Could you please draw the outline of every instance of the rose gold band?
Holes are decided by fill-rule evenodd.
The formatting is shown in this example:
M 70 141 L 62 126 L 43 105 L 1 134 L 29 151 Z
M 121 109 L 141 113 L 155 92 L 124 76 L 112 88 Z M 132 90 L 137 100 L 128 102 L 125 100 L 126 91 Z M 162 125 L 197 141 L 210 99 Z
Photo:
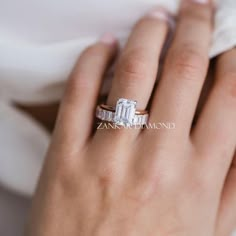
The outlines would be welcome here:
M 115 112 L 115 108 L 111 106 L 103 104 L 102 104 L 98 106 L 100 106 L 100 108 L 101 108 L 108 111 Z M 144 115 L 149 113 L 145 110 L 136 110 L 135 114 L 138 115 Z

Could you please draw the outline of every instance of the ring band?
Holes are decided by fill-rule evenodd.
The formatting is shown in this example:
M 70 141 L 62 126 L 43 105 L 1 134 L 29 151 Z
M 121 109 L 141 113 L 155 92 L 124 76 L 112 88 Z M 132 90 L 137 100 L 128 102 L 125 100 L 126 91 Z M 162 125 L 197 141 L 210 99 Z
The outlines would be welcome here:
M 97 106 L 96 113 L 96 117 L 101 120 L 111 122 L 117 125 L 126 127 L 135 126 L 139 125 L 139 126 L 147 124 L 148 118 L 149 116 L 147 111 L 145 110 L 136 110 L 136 108 L 137 102 L 135 101 L 122 98 L 120 98 L 117 102 L 115 107 L 103 104 Z

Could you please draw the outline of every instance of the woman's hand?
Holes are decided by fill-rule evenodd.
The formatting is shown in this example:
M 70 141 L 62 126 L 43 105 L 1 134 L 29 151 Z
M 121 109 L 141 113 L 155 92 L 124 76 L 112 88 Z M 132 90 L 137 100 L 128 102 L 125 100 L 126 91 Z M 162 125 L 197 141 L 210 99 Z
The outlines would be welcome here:
M 175 122 L 175 129 L 146 129 L 142 130 L 128 129 L 106 129 L 98 130 L 92 135 L 92 127 L 97 99 L 104 72 L 116 53 L 116 44 L 113 38 L 106 36 L 99 42 L 87 49 L 82 55 L 69 81 L 59 114 L 56 127 L 37 191 L 34 199 L 32 213 L 28 229 L 29 236 L 117 236 L 196 236 L 228 236 L 236 224 L 236 173 L 234 157 L 236 142 L 236 49 L 226 53 L 218 59 L 214 85 L 206 101 L 203 109 L 193 129 L 191 126 L 208 67 L 208 54 L 211 38 L 213 8 L 211 3 L 197 3 L 189 0 L 185 0 L 181 8 L 175 36 L 167 55 L 160 83 L 155 91 L 150 110 L 150 123 Z M 119 60 L 107 104 L 114 106 L 118 98 L 126 98 L 138 101 L 138 109 L 145 109 L 150 99 L 158 69 L 159 57 L 168 31 L 167 14 L 162 10 L 155 10 L 137 23 Z

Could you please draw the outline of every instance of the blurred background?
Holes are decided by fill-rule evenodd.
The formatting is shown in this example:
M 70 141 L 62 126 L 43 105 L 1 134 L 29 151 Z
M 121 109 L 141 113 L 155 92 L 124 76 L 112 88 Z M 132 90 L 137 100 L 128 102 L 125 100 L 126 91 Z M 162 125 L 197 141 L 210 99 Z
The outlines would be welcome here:
M 95 41 L 105 32 L 113 32 L 123 46 L 134 23 L 149 10 L 159 5 L 167 9 L 174 15 L 178 11 L 179 0 L 121 0 L 117 1 L 101 0 L 97 1 L 91 0 L 82 1 L 78 0 L 33 0 L 0 0 L 0 236 L 22 236 L 24 227 L 27 220 L 31 199 L 35 189 L 54 124 L 58 108 L 58 103 L 63 93 L 65 82 L 78 57 L 84 48 Z M 210 59 L 236 45 L 236 0 L 216 0 L 217 8 L 215 19 L 215 29 L 213 37 L 213 44 L 209 54 Z M 103 95 L 107 92 L 111 80 L 108 76 L 105 85 Z M 174 24 L 170 27 L 174 29 Z

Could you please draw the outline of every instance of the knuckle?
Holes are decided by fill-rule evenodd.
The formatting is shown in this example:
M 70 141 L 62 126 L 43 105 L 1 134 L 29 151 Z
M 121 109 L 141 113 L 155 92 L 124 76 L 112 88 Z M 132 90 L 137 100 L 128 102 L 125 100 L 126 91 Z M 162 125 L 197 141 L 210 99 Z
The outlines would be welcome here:
M 70 79 L 68 83 L 68 90 L 73 94 L 79 91 L 78 90 L 79 88 L 82 92 L 85 89 L 90 89 L 93 84 L 92 79 L 91 81 L 91 76 L 89 72 L 86 68 L 83 67 L 79 68 L 78 66 L 78 70 L 74 73 L 72 74 Z
M 68 82 L 66 86 L 66 97 L 71 97 L 69 96 L 73 97 L 76 93 L 77 94 L 78 85 L 82 82 L 81 81 L 78 83 L 77 77 L 76 75 L 72 75 Z
M 185 173 L 185 174 L 182 179 L 182 188 L 185 195 L 186 193 L 186 197 L 190 197 L 194 199 L 201 199 L 209 196 L 213 189 L 211 182 L 209 177 L 207 177 L 207 172 L 203 171 L 200 174 L 198 168 L 191 168 L 191 173 Z
M 172 49 L 172 52 L 171 52 L 167 62 L 176 72 L 177 74 L 176 78 L 181 79 L 187 79 L 191 80 L 203 75 L 205 70 L 205 66 L 208 62 L 208 58 L 200 53 L 196 50 L 192 48 L 188 47 L 184 47 L 182 48 L 176 49 Z
M 89 81 L 88 83 L 88 80 L 86 80 L 86 76 L 82 76 L 81 80 L 80 77 L 81 76 L 77 76 L 73 75 L 68 82 L 66 87 L 64 99 L 65 103 L 69 104 L 73 104 L 81 98 L 91 86 Z
M 126 194 L 127 197 L 134 202 L 138 203 L 142 205 L 149 202 L 150 200 L 156 196 L 156 192 L 159 190 L 158 185 L 154 179 L 150 177 L 149 179 L 138 179 L 138 182 L 136 182 L 133 185 Z
M 97 174 L 96 174 L 98 181 L 99 185 L 104 186 L 102 187 L 107 187 L 114 183 L 118 178 L 117 168 L 115 166 L 115 161 L 108 161 L 104 164 L 103 162 L 103 165 L 99 165 L 97 169 Z
M 204 7 L 204 9 L 198 10 L 190 8 L 183 8 L 181 12 L 181 19 L 185 21 L 191 21 L 193 20 L 199 22 L 203 22 L 204 24 L 211 21 L 211 12 L 212 12 L 211 8 L 208 8 Z
M 109 169 L 107 168 L 102 171 L 100 171 L 99 175 L 97 177 L 99 186 L 103 187 L 101 188 L 107 187 L 111 185 L 112 182 L 113 184 L 113 173 L 112 169 Z
M 207 178 L 204 178 L 203 175 L 201 176 L 195 176 L 188 179 L 188 183 L 189 182 L 187 186 L 188 186 L 187 192 L 191 194 L 192 194 L 198 198 L 200 196 L 205 193 L 208 193 L 209 191 L 209 187 L 210 187 L 208 183 Z
M 67 97 L 73 97 L 78 95 L 78 90 L 80 94 L 89 89 L 94 85 L 91 75 L 91 62 L 94 64 L 99 64 L 101 59 L 102 53 L 101 49 L 98 47 L 93 45 L 89 47 L 81 54 L 81 55 L 77 63 L 76 64 L 74 69 L 71 74 L 66 87 L 66 93 Z
M 109 58 L 110 52 L 100 45 L 96 44 L 94 44 L 85 49 L 81 54 L 79 58 L 74 72 L 77 74 L 90 73 L 91 75 L 91 64 L 96 67 L 100 67 L 103 63 L 105 61 Z
M 80 57 L 82 59 L 87 59 L 87 57 L 93 56 L 97 57 L 95 56 L 101 56 L 101 52 L 102 52 L 101 48 L 97 45 L 90 45 L 92 46 L 88 46 L 82 53 Z
M 77 177 L 76 179 L 78 169 L 75 168 L 76 165 L 75 164 L 73 160 L 72 159 L 71 161 L 72 157 L 69 161 L 66 157 L 65 159 L 61 158 L 61 160 L 54 163 L 55 168 L 54 169 L 54 173 L 52 173 L 52 177 L 60 188 L 64 191 L 69 192 L 74 192 L 75 190 L 74 188 L 75 184 Z
M 147 56 L 144 49 L 137 49 L 127 52 L 122 56 L 118 66 L 118 73 L 122 81 L 122 77 L 125 81 L 125 83 L 131 83 L 131 85 L 134 83 L 143 79 L 143 77 L 147 76 L 148 73 Z
M 222 92 L 224 96 L 227 96 L 231 98 L 236 102 L 236 71 L 227 71 L 229 72 L 225 72 L 221 77 L 224 77 L 224 79 L 221 78 L 218 83 L 218 86 L 219 88 Z
M 147 22 L 148 23 L 153 19 L 146 17 L 142 17 L 142 18 L 138 20 L 135 26 L 135 28 L 142 28 L 147 26 Z
M 168 191 L 168 189 L 177 189 L 180 185 L 181 176 L 180 175 L 176 170 L 170 172 L 166 164 L 160 164 L 158 160 L 156 160 L 146 167 L 144 169 L 140 166 L 141 170 L 142 171 L 138 170 L 136 189 L 135 187 L 134 191 L 135 189 L 133 196 L 135 196 L 143 203 L 147 202 L 154 197 L 155 197 L 158 192 L 164 191 Z

